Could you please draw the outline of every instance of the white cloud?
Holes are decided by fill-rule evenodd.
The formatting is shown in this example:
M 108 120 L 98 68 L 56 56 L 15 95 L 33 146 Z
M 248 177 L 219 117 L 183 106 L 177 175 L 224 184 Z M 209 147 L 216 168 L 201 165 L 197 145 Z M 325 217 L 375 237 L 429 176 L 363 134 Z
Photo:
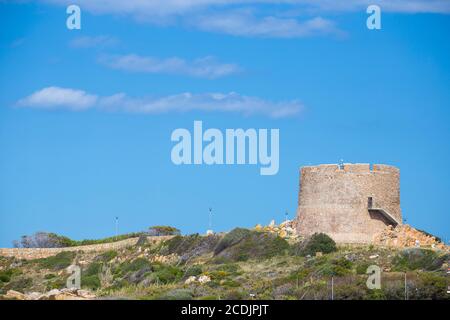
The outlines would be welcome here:
M 361 10 L 362 11 L 370 5 L 379 5 L 383 11 L 401 13 L 433 13 L 450 14 L 450 2 L 447 0 L 347 0 L 343 1 L 329 0 L 286 0 L 285 3 L 293 3 L 293 4 L 314 10 L 340 12 L 345 12 Z
M 125 0 L 78 0 L 77 2 L 83 10 L 96 14 L 111 14 L 131 17 L 139 21 L 157 24 L 179 24 L 206 31 L 220 32 L 237 36 L 253 36 L 289 38 L 311 36 L 323 34 L 342 34 L 338 27 L 328 19 L 321 18 L 326 14 L 333 13 L 361 11 L 363 14 L 368 5 L 375 4 L 380 5 L 383 11 L 405 13 L 433 13 L 450 14 L 450 0 L 304 0 Z M 71 4 L 72 0 L 36 0 L 42 2 L 63 5 Z M 291 13 L 290 19 L 285 17 L 285 13 Z M 275 13 L 267 15 L 268 11 Z
M 128 97 L 125 93 L 120 93 L 103 97 L 86 93 L 86 91 L 55 87 L 49 87 L 38 91 L 23 99 L 19 100 L 18 106 L 23 107 L 46 109 L 58 109 L 76 111 L 92 109 L 114 112 L 125 112 L 147 114 L 156 114 L 172 112 L 182 113 L 194 111 L 213 112 L 224 112 L 241 114 L 246 116 L 257 115 L 262 115 L 274 118 L 280 118 L 292 116 L 299 114 L 303 110 L 303 106 L 298 100 L 279 102 L 274 102 L 255 97 L 241 95 L 233 92 L 224 94 L 222 93 L 209 93 L 199 94 L 185 93 L 159 97 L 150 97 L 138 98 Z
M 103 56 L 98 60 L 103 64 L 114 69 L 123 70 L 131 72 L 154 73 L 177 74 L 186 75 L 196 77 L 208 78 L 212 79 L 227 76 L 239 72 L 240 68 L 234 64 L 219 63 L 214 57 L 206 57 L 194 60 L 195 61 L 189 61 L 176 57 L 162 59 L 146 56 L 141 56 L 133 54 L 129 54 L 127 55 Z
M 77 2 L 81 7 L 93 12 L 98 13 L 131 14 L 137 17 L 160 17 L 174 15 L 185 15 L 204 10 L 211 9 L 222 9 L 230 7 L 239 7 L 259 5 L 265 5 L 288 6 L 312 10 L 341 12 L 361 10 L 372 4 L 378 4 L 388 11 L 395 12 L 418 13 L 450 13 L 450 2 L 447 0 L 340 0 L 234 0 L 125 0 L 78 0 Z M 41 2 L 66 5 L 71 4 L 73 0 L 37 0 Z
M 104 47 L 112 46 L 116 45 L 119 41 L 115 38 L 110 36 L 105 35 L 102 35 L 98 36 L 80 36 L 75 38 L 71 40 L 69 44 L 71 47 L 78 48 Z
M 207 15 L 198 17 L 193 22 L 197 28 L 206 31 L 220 32 L 237 36 L 260 37 L 283 38 L 294 38 L 311 36 L 325 34 L 329 34 L 340 35 L 345 33 L 338 29 L 332 21 L 317 17 L 301 22 L 296 19 L 279 18 L 272 16 L 268 16 L 261 18 L 257 18 L 248 11 L 234 11 L 226 13 Z
M 53 87 L 48 87 L 38 91 L 18 101 L 17 105 L 20 107 L 27 107 L 47 109 L 58 109 L 62 108 L 72 110 L 83 110 L 91 108 L 98 102 L 98 96 L 88 94 L 84 91 L 57 87 Z

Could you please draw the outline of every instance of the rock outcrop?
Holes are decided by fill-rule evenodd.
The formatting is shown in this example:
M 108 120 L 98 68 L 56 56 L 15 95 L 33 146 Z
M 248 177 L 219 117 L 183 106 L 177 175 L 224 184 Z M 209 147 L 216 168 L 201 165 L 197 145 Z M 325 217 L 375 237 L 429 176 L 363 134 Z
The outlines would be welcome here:
M 70 289 L 66 288 L 61 290 L 55 289 L 45 293 L 33 292 L 25 294 L 14 290 L 9 290 L 5 295 L 1 296 L 0 295 L 0 299 L 13 300 L 90 300 L 96 298 L 96 296 L 90 292 L 86 290 L 76 289 Z
M 281 225 L 276 225 L 275 221 L 273 219 L 268 226 L 262 226 L 259 224 L 254 227 L 254 230 L 262 232 L 267 232 L 271 233 L 276 234 L 281 237 L 287 239 L 293 239 L 297 238 L 297 234 L 295 228 L 295 221 L 291 220 L 287 220 L 280 224 Z
M 443 243 L 438 241 L 435 237 L 424 233 L 408 225 L 399 225 L 396 227 L 388 226 L 381 232 L 375 235 L 373 243 L 377 245 L 402 248 L 407 247 L 419 247 L 446 250 L 450 248 Z

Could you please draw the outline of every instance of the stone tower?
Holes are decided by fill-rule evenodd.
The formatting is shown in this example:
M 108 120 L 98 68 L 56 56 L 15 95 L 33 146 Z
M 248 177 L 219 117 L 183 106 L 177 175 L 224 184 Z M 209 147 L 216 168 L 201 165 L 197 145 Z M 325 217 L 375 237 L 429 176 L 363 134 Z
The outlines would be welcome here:
M 296 224 L 297 231 L 300 235 L 307 236 L 317 232 L 326 233 L 338 243 L 369 243 L 373 241 L 373 236 L 384 229 L 387 224 L 395 226 L 402 223 L 400 203 L 399 169 L 395 167 L 386 165 L 372 165 L 372 169 L 369 164 L 345 164 L 341 165 L 333 164 L 329 165 L 310 166 L 301 168 L 300 186 Z

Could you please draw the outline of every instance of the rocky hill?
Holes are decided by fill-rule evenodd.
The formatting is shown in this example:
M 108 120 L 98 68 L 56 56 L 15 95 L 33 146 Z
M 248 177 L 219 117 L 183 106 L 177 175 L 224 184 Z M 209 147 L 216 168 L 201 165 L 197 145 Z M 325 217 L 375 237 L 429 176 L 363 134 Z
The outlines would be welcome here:
M 448 263 L 450 259 L 448 247 L 431 245 L 427 248 L 383 245 L 383 241 L 393 238 L 392 230 L 381 237 L 378 245 L 351 246 L 338 246 L 326 235 L 321 234 L 305 239 L 293 236 L 288 225 L 280 226 L 271 225 L 267 227 L 259 226 L 252 230 L 237 228 L 227 233 L 202 236 L 197 234 L 184 236 L 137 238 L 129 239 L 125 243 L 99 247 L 78 247 L 67 250 L 58 248 L 53 254 L 38 257 L 14 255 L 0 257 L 0 289 L 1 299 L 155 299 L 331 299 L 331 285 L 333 281 L 333 299 L 405 299 L 405 275 L 407 299 L 449 299 L 448 289 Z M 67 267 L 74 264 L 81 267 L 81 290 L 66 289 Z M 381 289 L 369 289 L 366 284 L 368 278 L 367 269 L 371 264 L 381 267 Z

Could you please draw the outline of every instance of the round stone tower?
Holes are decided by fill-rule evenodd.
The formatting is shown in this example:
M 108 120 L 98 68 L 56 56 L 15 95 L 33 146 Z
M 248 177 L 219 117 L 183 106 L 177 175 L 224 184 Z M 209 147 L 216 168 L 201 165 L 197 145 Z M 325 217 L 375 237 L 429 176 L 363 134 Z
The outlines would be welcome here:
M 402 223 L 400 203 L 399 169 L 395 167 L 386 165 L 372 165 L 372 169 L 369 164 L 346 164 L 340 165 L 328 165 L 310 166 L 301 168 L 300 188 L 296 224 L 297 231 L 300 235 L 307 236 L 317 232 L 325 233 L 339 243 L 369 243 L 373 241 L 373 236 L 384 229 L 387 224 L 395 226 Z

